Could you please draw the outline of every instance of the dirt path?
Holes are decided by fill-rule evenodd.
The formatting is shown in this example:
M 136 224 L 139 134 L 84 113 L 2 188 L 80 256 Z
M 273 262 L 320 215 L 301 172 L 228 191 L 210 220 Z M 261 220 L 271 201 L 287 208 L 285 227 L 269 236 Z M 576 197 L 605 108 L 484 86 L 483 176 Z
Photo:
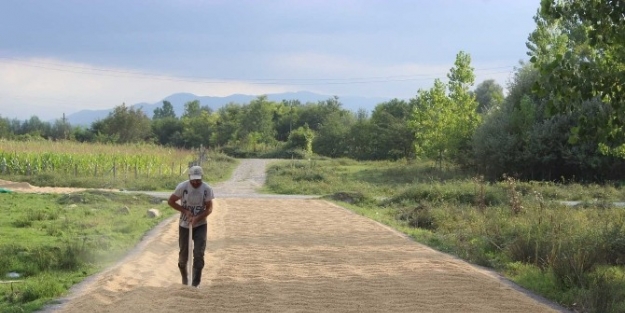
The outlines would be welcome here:
M 93 277 L 55 307 L 48 307 L 49 312 L 283 312 L 557 312 L 561 309 L 530 296 L 496 275 L 414 242 L 377 223 L 323 200 L 307 199 L 262 199 L 250 197 L 219 199 L 209 220 L 209 239 L 201 289 L 181 285 L 177 265 L 177 223 L 172 219 L 160 225 L 137 249 L 117 266 Z M 258 167 L 260 161 L 250 161 L 242 167 Z M 245 191 L 251 196 L 253 189 Z

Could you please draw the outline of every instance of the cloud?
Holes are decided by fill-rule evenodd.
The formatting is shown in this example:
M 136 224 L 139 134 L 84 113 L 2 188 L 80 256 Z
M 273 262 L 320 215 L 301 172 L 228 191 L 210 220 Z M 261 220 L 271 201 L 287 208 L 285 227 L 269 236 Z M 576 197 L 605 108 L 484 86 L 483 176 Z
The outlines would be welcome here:
M 95 110 L 112 108 L 123 103 L 130 105 L 141 102 L 157 102 L 174 93 L 187 92 L 198 95 L 225 96 L 237 93 L 249 94 L 278 93 L 288 91 L 294 91 L 293 87 L 277 85 L 255 84 L 233 80 L 217 80 L 205 78 L 182 77 L 143 73 L 121 68 L 96 68 L 86 64 L 70 63 L 47 59 L 0 61 L 0 107 L 4 108 L 0 113 L 4 117 L 23 119 L 36 115 L 43 120 L 58 118 L 64 113 L 69 114 L 85 109 Z

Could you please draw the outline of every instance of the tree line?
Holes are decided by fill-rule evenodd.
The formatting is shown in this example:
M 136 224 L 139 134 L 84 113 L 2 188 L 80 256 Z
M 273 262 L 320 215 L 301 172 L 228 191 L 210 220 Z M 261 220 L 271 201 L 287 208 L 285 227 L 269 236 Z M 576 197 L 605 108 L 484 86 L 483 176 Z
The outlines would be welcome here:
M 182 116 L 177 117 L 170 102 L 164 101 L 150 120 L 143 111 L 122 105 L 117 107 L 105 118 L 87 127 L 72 127 L 64 118 L 51 123 L 40 121 L 35 115 L 25 122 L 0 117 L 0 137 L 16 139 L 40 138 L 113 143 L 149 142 L 161 145 L 185 148 L 207 147 L 221 150 L 236 156 L 304 157 L 314 154 L 330 157 L 346 157 L 361 160 L 391 160 L 421 158 L 433 158 L 441 164 L 448 162 L 473 170 L 491 179 L 499 179 L 505 174 L 528 180 L 543 180 L 614 181 L 622 179 L 625 168 L 625 97 L 623 93 L 625 50 L 621 44 L 625 38 L 625 7 L 616 2 L 543 1 L 535 18 L 536 28 L 528 37 L 527 45 L 530 62 L 519 62 L 507 84 L 507 96 L 494 80 L 483 81 L 473 89 L 475 77 L 469 53 L 460 51 L 445 81 L 437 78 L 431 88 L 418 90 L 413 98 L 406 100 L 395 99 L 378 104 L 371 112 L 361 109 L 357 113 L 344 109 L 338 96 L 315 103 L 302 103 L 296 100 L 270 101 L 264 95 L 246 104 L 230 103 L 216 110 L 203 106 L 197 101 L 186 102 Z

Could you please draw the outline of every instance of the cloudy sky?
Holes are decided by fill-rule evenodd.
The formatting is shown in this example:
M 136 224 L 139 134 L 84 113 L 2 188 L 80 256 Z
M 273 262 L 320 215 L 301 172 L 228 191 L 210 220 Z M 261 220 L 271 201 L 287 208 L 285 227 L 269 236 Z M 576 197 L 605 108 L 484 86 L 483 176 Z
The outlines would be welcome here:
M 187 92 L 202 96 L 226 96 L 234 93 L 255 95 L 303 90 L 330 95 L 379 97 L 409 99 L 421 88 L 430 88 L 435 78 L 444 79 L 461 49 L 471 55 L 477 83 L 493 78 L 504 88 L 515 66 L 527 59 L 525 42 L 535 26 L 533 18 L 539 6 L 539 0 L 177 0 L 3 0 L 0 14 L 0 116 L 22 119 L 35 115 L 46 121 L 85 109 L 108 109 L 124 103 L 157 102 L 174 93 Z

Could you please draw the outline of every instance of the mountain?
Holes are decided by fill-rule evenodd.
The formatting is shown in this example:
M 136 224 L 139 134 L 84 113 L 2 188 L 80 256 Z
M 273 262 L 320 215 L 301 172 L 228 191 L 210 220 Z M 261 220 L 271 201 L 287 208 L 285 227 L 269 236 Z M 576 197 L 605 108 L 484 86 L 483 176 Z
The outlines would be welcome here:
M 258 97 L 258 95 L 253 95 L 235 94 L 225 97 L 199 96 L 189 93 L 177 93 L 169 96 L 156 103 L 150 103 L 142 102 L 131 105 L 132 108 L 141 109 L 150 119 L 153 115 L 154 109 L 162 107 L 162 101 L 169 101 L 172 105 L 177 116 L 181 116 L 184 112 L 184 104 L 191 101 L 198 100 L 201 106 L 207 106 L 214 110 L 216 110 L 229 103 L 247 104 Z M 375 108 L 375 106 L 391 99 L 377 97 L 339 96 L 339 101 L 344 109 L 350 110 L 355 112 L 360 109 L 364 109 L 369 112 Z M 329 95 L 325 95 L 304 91 L 292 92 L 273 94 L 267 94 L 268 100 L 279 102 L 283 100 L 298 100 L 303 104 L 311 102 L 316 103 L 319 101 L 324 101 L 333 97 Z M 67 116 L 68 122 L 72 125 L 78 125 L 89 126 L 97 120 L 106 118 L 113 110 L 113 108 L 101 110 L 82 110 Z

